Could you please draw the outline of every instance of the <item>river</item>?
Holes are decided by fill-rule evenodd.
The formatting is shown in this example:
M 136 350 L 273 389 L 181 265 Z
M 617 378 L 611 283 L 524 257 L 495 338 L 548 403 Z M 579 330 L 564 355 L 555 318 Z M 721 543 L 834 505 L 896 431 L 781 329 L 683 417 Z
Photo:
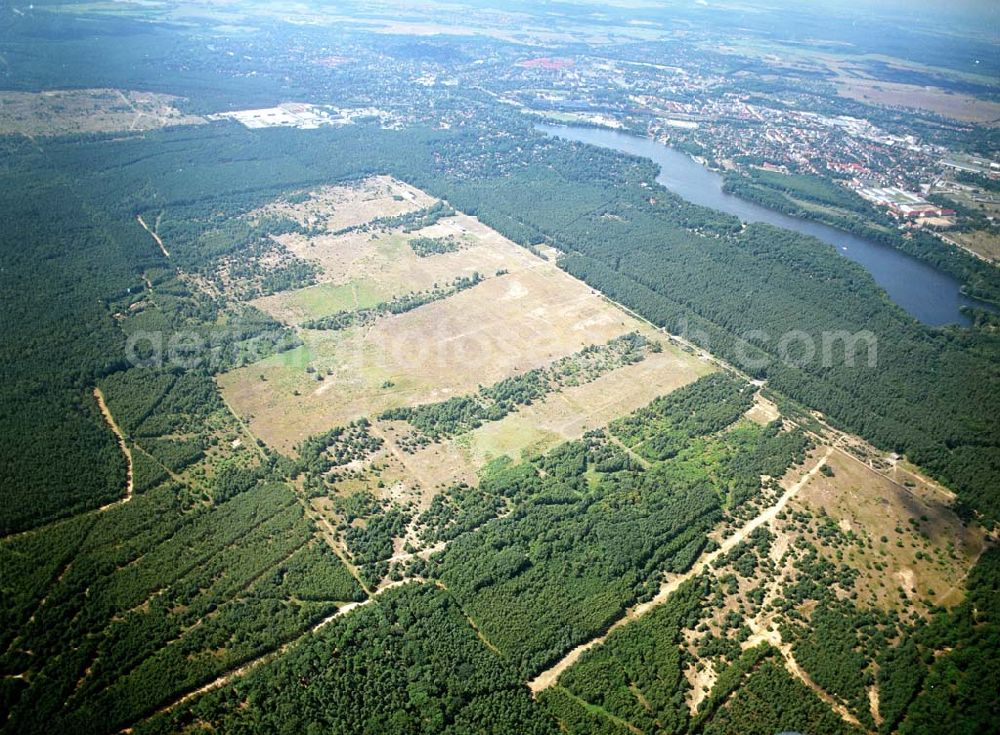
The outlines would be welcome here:
M 971 320 L 959 310 L 962 305 L 984 308 L 983 304 L 961 293 L 959 280 L 903 252 L 822 224 L 786 215 L 724 192 L 722 176 L 706 168 L 686 154 L 652 140 L 612 130 L 560 125 L 539 124 L 535 128 L 550 135 L 612 149 L 653 160 L 661 168 L 656 182 L 688 201 L 737 216 L 744 222 L 764 222 L 815 237 L 831 245 L 842 255 L 862 265 L 893 301 L 919 321 L 932 326 L 950 324 L 971 325 Z

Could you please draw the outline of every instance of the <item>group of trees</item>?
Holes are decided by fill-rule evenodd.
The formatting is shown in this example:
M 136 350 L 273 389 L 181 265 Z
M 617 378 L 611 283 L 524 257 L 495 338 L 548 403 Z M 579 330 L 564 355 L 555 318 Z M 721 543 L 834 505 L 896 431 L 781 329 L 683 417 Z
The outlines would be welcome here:
M 706 543 L 706 533 L 721 518 L 721 465 L 704 459 L 722 456 L 727 435 L 746 430 L 742 423 L 733 428 L 732 401 L 744 408 L 746 384 L 716 373 L 700 380 L 674 402 L 658 401 L 656 413 L 638 412 L 626 423 L 638 432 L 641 422 L 684 416 L 687 438 L 672 458 L 639 463 L 599 431 L 526 462 L 496 461 L 485 470 L 478 489 L 462 484 L 439 494 L 415 521 L 425 543 L 450 540 L 446 549 L 427 560 L 411 559 L 406 573 L 431 580 L 380 595 L 372 606 L 344 618 L 228 687 L 147 724 L 143 731 L 160 732 L 197 720 L 225 729 L 264 723 L 293 731 L 311 721 L 337 733 L 375 724 L 390 731 L 493 731 L 546 732 L 575 723 L 580 732 L 615 731 L 619 723 L 683 733 L 692 725 L 684 698 L 682 630 L 694 628 L 707 612 L 709 576 L 699 576 L 644 619 L 622 628 L 570 670 L 534 704 L 522 683 L 575 645 L 607 628 L 630 603 L 653 596 L 663 571 L 687 570 Z M 384 563 L 410 520 L 401 509 L 380 504 L 363 492 L 341 501 L 347 546 L 372 585 L 386 572 Z M 730 677 L 733 689 L 761 660 L 736 658 Z M 754 454 L 756 446 L 743 437 L 732 443 L 731 452 Z M 321 436 L 309 445 L 321 452 L 338 436 Z M 287 579 L 300 566 L 286 563 L 273 578 Z M 772 427 L 758 427 L 761 438 L 777 436 Z M 706 440 L 719 445 L 703 455 Z M 712 710 L 728 700 L 720 694 Z
M 433 302 L 445 299 L 455 294 L 473 287 L 485 280 L 477 271 L 470 276 L 459 277 L 444 286 L 398 296 L 389 301 L 380 303 L 372 307 L 337 312 L 331 315 L 303 322 L 301 326 L 307 329 L 328 330 L 342 330 L 354 326 L 367 324 L 382 316 L 389 314 L 401 314 Z
M 409 240 L 409 246 L 418 257 L 428 257 L 437 254 L 441 254 L 458 251 L 459 245 L 453 236 L 449 235 L 448 237 L 415 237 Z
M 675 456 L 692 437 L 710 434 L 731 424 L 752 405 L 753 386 L 720 371 L 660 398 L 656 399 L 646 407 L 613 422 L 608 429 L 628 446 L 650 460 L 662 460 Z
M 367 231 L 373 229 L 380 229 L 385 230 L 400 229 L 405 233 L 411 233 L 434 225 L 441 219 L 455 215 L 455 209 L 445 202 L 439 201 L 427 207 L 399 215 L 384 217 L 379 217 L 362 224 L 349 227 L 337 231 L 333 234 L 341 234 L 357 230 Z
M 706 723 L 703 731 L 708 735 L 728 735 L 732 733 L 751 735 L 770 735 L 790 728 L 812 735 L 858 735 L 859 730 L 848 725 L 823 702 L 804 684 L 789 674 L 778 658 L 765 661 L 744 680 L 728 702 Z
M 527 735 L 556 735 L 556 724 L 533 704 L 527 689 L 507 661 L 483 645 L 452 596 L 432 585 L 410 584 L 380 596 L 375 604 L 360 609 L 290 649 L 286 655 L 177 712 L 162 716 L 136 731 L 145 734 L 174 732 L 198 721 L 221 731 L 264 730 L 287 734 L 317 731 L 336 733 L 523 733 Z
M 599 707 L 606 713 L 646 732 L 687 733 L 689 722 L 688 708 L 683 696 L 688 686 L 683 674 L 686 661 L 681 648 L 683 630 L 695 627 L 702 616 L 702 600 L 707 594 L 707 577 L 700 576 L 681 586 L 668 601 L 645 616 L 613 632 L 602 645 L 587 652 L 560 677 L 558 684 L 590 705 Z
M 368 419 L 361 418 L 345 426 L 339 426 L 321 434 L 312 436 L 300 443 L 296 448 L 299 457 L 296 470 L 318 476 L 325 475 L 334 469 L 356 461 L 366 461 L 375 452 L 383 446 L 383 440 L 371 432 Z
M 743 405 L 745 383 L 714 373 L 656 403 L 658 413 L 640 410 L 623 422 L 637 431 L 645 420 L 652 435 L 659 416 L 683 415 L 686 429 L 673 457 L 641 465 L 619 449 L 602 432 L 588 434 L 583 440 L 567 443 L 526 464 L 494 466 L 481 482 L 482 503 L 469 502 L 464 493 L 446 495 L 434 503 L 426 521 L 443 523 L 445 534 L 452 528 L 468 531 L 455 537 L 445 551 L 413 570 L 444 581 L 489 640 L 509 655 L 526 678 L 544 667 L 572 646 L 596 634 L 633 602 L 653 596 L 663 571 L 686 571 L 706 544 L 706 531 L 721 519 L 729 474 L 723 462 L 728 432 L 713 436 L 740 415 L 727 401 Z M 759 428 L 762 445 L 736 441 L 731 452 L 765 457 L 779 476 L 795 460 L 795 452 L 787 451 L 780 469 L 769 452 L 758 451 L 773 435 L 765 428 Z M 510 509 L 508 513 L 471 530 L 493 507 Z
M 966 582 L 968 593 L 965 600 L 952 610 L 937 616 L 910 640 L 904 640 L 881 658 L 878 679 L 886 693 L 880 703 L 884 720 L 883 733 L 892 732 L 897 726 L 900 735 L 930 735 L 940 730 L 942 721 L 955 733 L 975 733 L 989 729 L 998 717 L 997 705 L 992 686 L 985 683 L 1000 680 L 997 657 L 993 654 L 1000 645 L 1000 552 L 993 547 L 985 552 Z
M 523 405 L 529 405 L 566 385 L 577 385 L 591 381 L 619 367 L 640 361 L 653 346 L 640 334 L 633 332 L 612 339 L 603 345 L 589 345 L 578 352 L 562 358 L 543 368 L 536 368 L 519 375 L 506 378 L 491 386 L 483 387 L 474 395 L 458 396 L 436 403 L 390 409 L 381 414 L 382 419 L 407 421 L 421 434 L 433 441 L 473 430 L 485 423 L 500 420 Z M 419 446 L 419 442 L 413 442 L 408 446 Z
M 176 488 L 166 485 L 99 516 L 84 516 L 56 527 L 46 541 L 52 548 L 38 554 L 34 535 L 3 545 L 5 571 L 27 552 L 47 571 L 45 582 L 37 591 L 27 587 L 11 598 L 15 605 L 5 609 L 12 643 L 1 661 L 5 672 L 32 671 L 31 684 L 9 698 L 5 726 L 21 732 L 113 730 L 130 724 L 164 703 L 255 656 L 276 648 L 337 608 L 338 603 L 364 598 L 362 592 L 345 567 L 314 541 L 301 507 L 285 484 L 257 481 L 225 502 L 184 509 Z M 5 582 L 16 588 L 32 584 L 32 574 Z

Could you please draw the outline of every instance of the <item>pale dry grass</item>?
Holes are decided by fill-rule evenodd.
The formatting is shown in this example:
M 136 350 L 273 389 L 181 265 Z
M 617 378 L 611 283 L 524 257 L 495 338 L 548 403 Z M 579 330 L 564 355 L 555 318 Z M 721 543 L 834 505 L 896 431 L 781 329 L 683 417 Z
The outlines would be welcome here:
M 994 125 L 1000 123 L 1000 104 L 934 87 L 928 87 L 870 79 L 859 79 L 852 77 L 837 78 L 837 91 L 840 96 L 868 103 L 924 110 L 956 120 Z
M 952 509 L 953 498 L 915 472 L 897 464 L 885 477 L 848 454 L 838 451 L 829 458 L 829 464 L 835 473 L 833 477 L 818 476 L 790 505 L 816 513 L 823 509 L 844 532 L 851 532 L 863 538 L 864 546 L 853 545 L 844 550 L 844 562 L 861 572 L 857 584 L 862 598 L 885 609 L 900 606 L 899 586 L 921 614 L 926 613 L 928 604 L 955 605 L 964 597 L 964 578 L 984 549 L 985 538 L 981 527 L 964 525 Z M 832 557 L 834 551 L 820 545 L 820 552 Z M 885 566 L 882 570 L 875 568 L 876 563 Z
M 35 92 L 0 91 L 0 134 L 20 134 L 30 136 L 59 135 L 77 133 L 148 130 L 169 126 L 198 124 L 206 122 L 203 118 L 182 113 L 176 107 L 177 97 L 156 93 L 111 89 L 81 89 L 77 90 L 54 90 Z
M 754 405 L 744 414 L 748 419 L 760 425 L 765 425 L 770 423 L 780 417 L 780 413 L 776 404 L 764 397 L 758 392 L 754 397 Z
M 281 240 L 296 256 L 313 259 L 324 269 L 322 284 L 255 300 L 253 304 L 291 325 L 338 311 L 370 307 L 396 295 L 429 289 L 478 272 L 487 278 L 477 286 L 403 314 L 383 316 L 373 323 L 338 331 L 300 330 L 304 346 L 219 377 L 224 395 L 264 441 L 286 453 L 306 437 L 363 416 L 375 417 L 390 408 L 428 403 L 477 392 L 478 388 L 550 363 L 590 345 L 597 345 L 636 329 L 657 340 L 656 332 L 547 260 L 531 254 L 472 217 L 460 213 L 414 233 L 385 232 L 286 237 Z M 650 353 L 642 362 L 615 370 L 586 385 L 569 387 L 471 434 L 409 454 L 393 452 L 411 480 L 425 489 L 475 479 L 476 472 L 492 458 L 539 452 L 605 424 L 710 371 L 710 366 L 660 340 L 665 345 L 662 353 Z M 389 201 L 397 211 L 403 193 L 413 209 L 433 201 L 418 191 L 386 177 L 376 177 L 354 187 L 328 187 L 294 204 L 283 200 L 260 211 L 291 216 L 313 228 L 332 228 L 330 217 L 341 217 L 335 224 L 386 215 Z M 410 238 L 452 236 L 459 250 L 421 258 L 411 251 Z M 394 450 L 395 428 L 379 427 Z
M 1000 262 L 1000 237 L 987 231 L 974 231 L 972 232 L 961 232 L 949 233 L 948 237 L 981 256 L 995 262 Z
M 586 384 L 564 388 L 529 406 L 525 406 L 502 420 L 485 425 L 470 433 L 462 442 L 467 454 L 477 467 L 499 456 L 506 455 L 518 460 L 521 454 L 537 454 L 568 440 L 579 439 L 587 431 L 603 427 L 615 419 L 647 405 L 656 398 L 671 392 L 712 371 L 710 366 L 689 356 L 678 348 L 665 345 L 662 353 L 648 353 L 643 361 L 611 371 Z
M 422 191 L 388 176 L 375 176 L 364 180 L 358 184 L 322 187 L 310 193 L 303 202 L 280 200 L 264 208 L 262 212 L 287 216 L 305 226 L 323 228 L 330 232 L 365 224 L 376 218 L 394 216 L 415 211 L 432 205 L 436 200 Z
M 383 317 L 373 324 L 335 332 L 303 330 L 304 347 L 219 376 L 224 395 L 264 441 L 285 452 L 307 436 L 364 416 L 377 415 L 388 408 L 437 401 L 477 391 L 478 387 L 544 365 L 593 344 L 600 344 L 643 325 L 591 291 L 586 285 L 541 260 L 536 268 L 489 279 L 476 287 L 403 314 Z M 623 383 L 621 390 L 633 390 Z
M 253 301 L 254 305 L 281 321 L 293 324 L 349 308 L 363 307 L 409 293 L 442 287 L 460 277 L 469 277 L 476 272 L 488 277 L 499 271 L 514 273 L 536 266 L 541 260 L 466 214 L 441 219 L 437 224 L 411 233 L 393 232 L 356 232 L 307 236 L 292 233 L 275 238 L 296 256 L 317 263 L 322 270 L 321 284 L 310 288 L 276 294 Z M 447 237 L 452 236 L 461 249 L 420 258 L 408 244 L 415 237 Z M 351 289 L 360 293 L 361 298 L 353 303 L 344 301 L 343 294 Z

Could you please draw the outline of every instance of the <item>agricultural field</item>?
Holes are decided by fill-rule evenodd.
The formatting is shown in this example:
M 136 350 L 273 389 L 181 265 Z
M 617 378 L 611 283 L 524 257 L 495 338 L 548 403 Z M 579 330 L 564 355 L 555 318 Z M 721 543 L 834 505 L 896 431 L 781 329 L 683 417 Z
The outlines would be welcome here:
M 0 135 L 17 134 L 28 136 L 43 136 L 120 131 L 145 131 L 170 126 L 203 124 L 204 118 L 184 113 L 177 108 L 178 98 L 150 92 L 112 89 L 84 89 L 80 90 L 48 90 L 41 92 L 0 91 Z
M 992 125 L 1000 124 L 1000 104 L 968 95 L 939 88 L 892 82 L 879 79 L 862 79 L 854 77 L 843 77 L 836 80 L 837 92 L 840 96 L 866 103 L 897 107 L 917 108 L 955 120 Z

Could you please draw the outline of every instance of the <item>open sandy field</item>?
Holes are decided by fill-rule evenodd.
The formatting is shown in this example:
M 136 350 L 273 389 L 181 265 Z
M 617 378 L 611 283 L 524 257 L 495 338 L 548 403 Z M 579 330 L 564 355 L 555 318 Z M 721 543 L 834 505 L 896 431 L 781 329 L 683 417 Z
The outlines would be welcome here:
M 585 384 L 562 389 L 495 422 L 490 422 L 471 432 L 427 446 L 413 453 L 397 453 L 402 462 L 425 489 L 439 488 L 459 482 L 475 483 L 478 472 L 491 460 L 505 455 L 515 460 L 549 450 L 563 442 L 580 438 L 587 431 L 605 426 L 612 420 L 648 404 L 655 398 L 677 389 L 713 370 L 708 364 L 694 359 L 677 348 L 665 346 L 662 353 L 647 355 L 643 361 L 617 369 Z M 390 446 L 397 446 L 398 438 L 410 432 L 406 422 L 378 422 L 378 430 Z
M 662 353 L 648 354 L 643 361 L 617 369 L 583 385 L 570 387 L 549 395 L 546 399 L 524 407 L 500 421 L 488 424 L 470 433 L 460 445 L 475 466 L 482 466 L 490 460 L 503 454 L 517 459 L 522 452 L 533 453 L 547 450 L 564 441 L 580 438 L 587 431 L 605 426 L 613 420 L 648 404 L 656 398 L 679 388 L 712 371 L 708 363 L 697 360 L 675 347 L 665 345 Z
M 436 200 L 418 189 L 387 176 L 377 176 L 369 178 L 357 185 L 323 187 L 310 193 L 301 201 L 287 199 L 278 201 L 264 208 L 263 212 L 288 216 L 303 225 L 314 227 L 320 226 L 331 232 L 363 224 L 380 217 L 389 217 L 415 211 L 433 204 Z
M 285 452 L 307 436 L 363 416 L 376 415 L 389 408 L 437 401 L 468 393 L 509 376 L 547 364 L 591 344 L 600 344 L 643 325 L 590 290 L 586 285 L 541 260 L 534 268 L 488 279 L 477 286 L 403 314 L 383 317 L 371 325 L 336 331 L 301 330 L 305 346 L 220 376 L 219 382 L 225 396 L 263 440 Z
M 366 308 L 405 294 L 432 289 L 477 272 L 487 277 L 501 270 L 514 273 L 536 265 L 540 260 L 473 218 L 459 213 L 409 233 L 400 228 L 373 227 L 370 231 L 344 230 L 378 219 L 412 213 L 438 202 L 418 189 L 388 177 L 379 175 L 354 186 L 327 187 L 305 195 L 281 200 L 260 210 L 261 215 L 287 216 L 311 230 L 310 234 L 284 234 L 274 238 L 295 256 L 316 263 L 321 272 L 318 286 L 279 293 L 255 300 L 253 304 L 282 322 L 293 324 L 347 310 Z M 448 238 L 457 250 L 419 257 L 409 245 L 414 238 Z
M 437 224 L 409 233 L 396 231 L 375 233 L 357 232 L 309 237 L 288 235 L 277 238 L 296 256 L 317 263 L 322 269 L 321 284 L 310 288 L 276 294 L 254 301 L 254 305 L 281 321 L 291 324 L 349 309 L 364 308 L 400 295 L 429 289 L 478 272 L 489 277 L 501 269 L 513 273 L 538 265 L 539 259 L 465 214 L 443 218 Z M 460 248 L 456 251 L 419 258 L 409 245 L 410 240 L 419 237 L 441 238 L 452 236 Z
M 175 107 L 178 98 L 155 93 L 109 89 L 83 89 L 34 92 L 0 91 L 0 134 L 21 134 L 31 136 L 55 135 L 77 133 L 146 130 L 175 125 L 187 125 L 205 123 L 203 118 L 184 114 Z
M 219 377 L 224 396 L 260 438 L 281 451 L 291 452 L 302 439 L 363 416 L 372 418 L 391 408 L 433 402 L 476 392 L 478 388 L 550 363 L 590 345 L 597 345 L 636 329 L 651 337 L 654 331 L 558 268 L 554 262 L 531 254 L 471 217 L 458 213 L 409 234 L 398 228 L 334 234 L 337 229 L 429 206 L 436 201 L 418 190 L 383 176 L 354 187 L 331 187 L 270 205 L 261 211 L 291 215 L 314 230 L 311 236 L 291 236 L 282 241 L 296 255 L 314 260 L 324 270 L 317 285 L 256 300 L 255 304 L 289 325 L 340 311 L 368 308 L 397 296 L 427 290 L 478 271 L 486 279 L 477 285 L 415 309 L 340 330 L 299 329 L 303 346 Z M 442 444 L 403 459 L 425 480 L 437 484 L 441 462 L 434 452 L 454 452 L 458 476 L 467 477 L 492 457 L 542 449 L 602 425 L 710 371 L 706 363 L 667 345 L 662 353 L 649 354 L 644 361 L 605 374 L 591 384 L 568 388 L 452 444 Z M 419 258 L 408 244 L 412 237 L 450 237 L 459 249 Z
M 837 449 L 827 460 L 834 474 L 831 478 L 819 474 L 790 504 L 790 509 L 806 509 L 814 513 L 823 509 L 842 531 L 859 535 L 865 543 L 863 547 L 855 545 L 844 553 L 844 561 L 862 573 L 857 583 L 874 603 L 884 608 L 897 607 L 901 602 L 899 587 L 919 612 L 925 612 L 928 604 L 954 605 L 964 597 L 964 577 L 984 549 L 984 536 L 982 528 L 964 525 L 952 509 L 953 497 L 902 465 L 897 465 L 883 476 L 848 454 Z

